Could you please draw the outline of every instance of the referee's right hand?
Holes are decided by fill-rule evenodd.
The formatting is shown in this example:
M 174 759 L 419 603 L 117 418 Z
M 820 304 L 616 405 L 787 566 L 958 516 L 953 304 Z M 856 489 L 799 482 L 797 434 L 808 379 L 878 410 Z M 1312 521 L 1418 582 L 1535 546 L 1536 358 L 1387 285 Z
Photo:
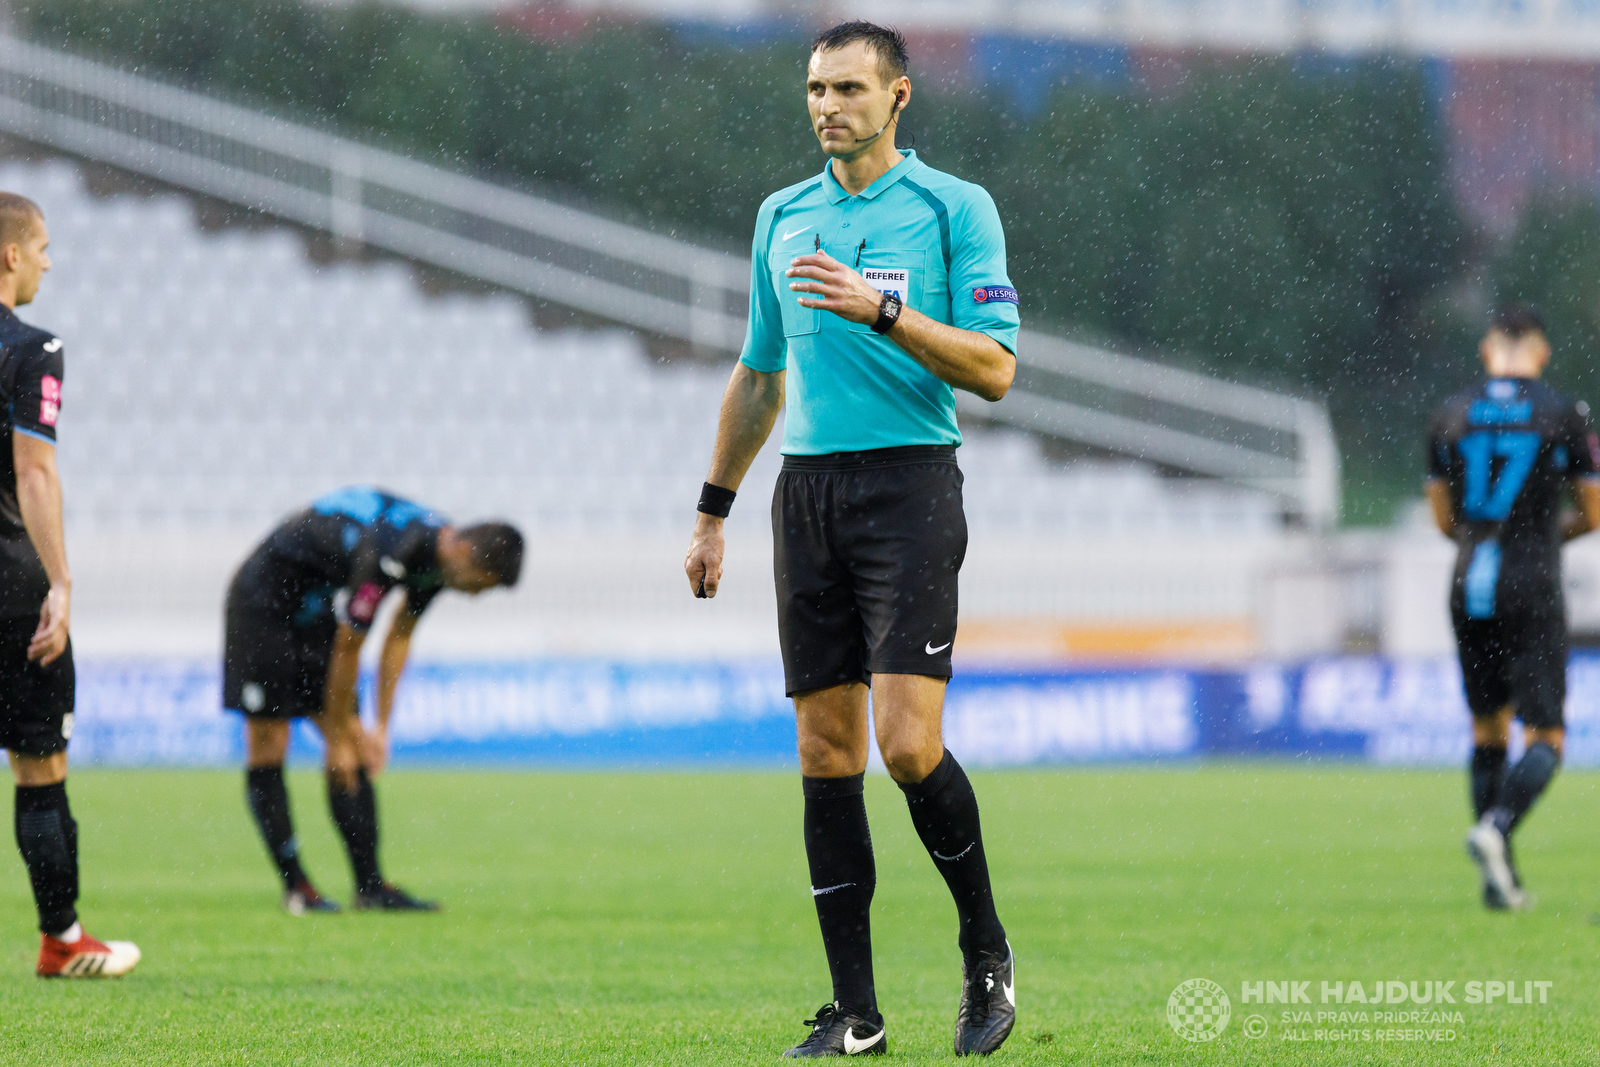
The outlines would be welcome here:
M 697 512 L 697 521 L 684 566 L 691 590 L 697 598 L 715 598 L 720 582 L 724 551 L 723 518 Z

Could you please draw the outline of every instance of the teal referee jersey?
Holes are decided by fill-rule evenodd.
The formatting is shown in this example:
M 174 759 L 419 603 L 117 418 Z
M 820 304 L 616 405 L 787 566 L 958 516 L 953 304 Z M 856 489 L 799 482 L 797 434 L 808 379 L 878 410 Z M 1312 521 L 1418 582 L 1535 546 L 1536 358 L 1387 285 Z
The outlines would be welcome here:
M 1004 234 L 992 199 L 983 188 L 929 167 L 906 149 L 904 159 L 857 196 L 846 193 L 826 166 L 822 175 L 772 194 L 760 208 L 752 248 L 752 295 L 742 363 L 762 373 L 786 370 L 787 408 L 782 453 L 792 455 L 815 455 L 913 445 L 959 445 L 954 392 L 891 340 L 825 310 L 801 307 L 785 273 L 794 258 L 820 250 L 853 267 L 880 291 L 894 291 L 906 305 L 942 323 L 987 334 L 1015 353 L 1019 319 L 1018 297 L 1006 271 Z

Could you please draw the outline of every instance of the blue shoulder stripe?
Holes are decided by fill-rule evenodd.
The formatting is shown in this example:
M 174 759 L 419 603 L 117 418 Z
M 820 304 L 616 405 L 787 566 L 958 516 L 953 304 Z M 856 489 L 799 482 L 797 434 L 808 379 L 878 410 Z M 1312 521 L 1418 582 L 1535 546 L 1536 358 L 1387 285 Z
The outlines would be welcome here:
M 924 200 L 935 214 L 940 230 L 942 253 L 946 271 L 950 269 L 952 256 L 950 228 L 948 212 L 944 202 L 929 190 L 908 178 L 902 178 L 900 184 L 907 187 Z
M 331 514 L 344 515 L 364 525 L 371 525 L 382 514 L 387 503 L 383 495 L 371 486 L 359 485 L 344 488 L 330 492 L 313 502 L 312 509 L 321 514 Z

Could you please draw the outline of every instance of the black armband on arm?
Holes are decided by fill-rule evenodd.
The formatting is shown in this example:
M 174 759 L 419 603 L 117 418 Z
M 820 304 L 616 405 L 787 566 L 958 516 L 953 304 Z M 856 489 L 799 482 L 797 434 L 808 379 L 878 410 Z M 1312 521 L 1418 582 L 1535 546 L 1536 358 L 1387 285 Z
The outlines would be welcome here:
M 735 491 L 704 482 L 699 500 L 698 512 L 725 519 L 729 514 L 736 495 Z

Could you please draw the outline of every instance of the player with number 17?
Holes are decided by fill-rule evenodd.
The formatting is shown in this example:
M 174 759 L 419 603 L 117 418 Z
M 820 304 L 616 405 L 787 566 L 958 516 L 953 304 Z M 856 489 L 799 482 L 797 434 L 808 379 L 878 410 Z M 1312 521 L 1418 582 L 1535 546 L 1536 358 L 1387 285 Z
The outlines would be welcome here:
M 1511 854 L 1510 835 L 1552 779 L 1563 752 L 1567 638 L 1561 581 L 1561 543 L 1600 527 L 1600 447 L 1585 403 L 1564 396 L 1539 380 L 1551 356 L 1541 315 L 1529 305 L 1512 305 L 1498 312 L 1479 349 L 1488 377 L 1447 401 L 1435 416 L 1430 433 L 1428 496 L 1439 528 L 1459 549 L 1450 602 L 1468 706 L 1474 721 L 1469 790 L 1477 822 L 1467 838 L 1467 851 L 1481 868 L 1484 905 L 1495 910 L 1520 909 L 1529 903 Z M 1527 748 L 1516 765 L 1506 770 L 1511 718 L 1521 719 Z M 1569 493 L 1577 509 L 1564 515 L 1562 504 Z

